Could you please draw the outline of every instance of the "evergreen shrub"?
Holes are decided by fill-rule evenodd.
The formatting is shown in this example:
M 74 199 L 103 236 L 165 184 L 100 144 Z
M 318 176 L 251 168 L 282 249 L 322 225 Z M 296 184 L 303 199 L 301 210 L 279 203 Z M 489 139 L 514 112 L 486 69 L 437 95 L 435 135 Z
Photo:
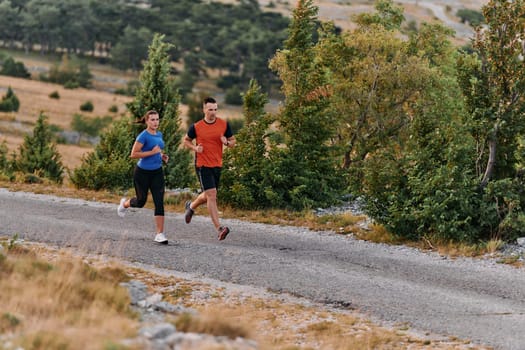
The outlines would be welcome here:
M 2 97 L 2 99 L 0 102 L 0 111 L 9 112 L 16 112 L 18 111 L 20 106 L 20 102 L 18 98 L 15 94 L 11 87 L 8 87 L 8 89 L 6 95 Z
M 38 177 L 43 177 L 58 183 L 62 183 L 64 170 L 60 156 L 53 141 L 53 134 L 47 122 L 47 118 L 44 114 L 40 114 L 34 129 L 32 135 L 25 135 L 24 142 L 19 149 L 19 155 L 14 159 L 15 169 L 25 174 L 33 174 Z
M 15 77 L 26 78 L 30 78 L 30 74 L 23 63 L 24 62 L 19 62 L 14 60 L 12 57 L 7 57 L 9 58 L 5 59 L 0 70 L 0 74 L 3 75 Z
M 94 106 L 92 102 L 91 101 L 87 101 L 79 106 L 81 111 L 92 112 L 94 110 Z

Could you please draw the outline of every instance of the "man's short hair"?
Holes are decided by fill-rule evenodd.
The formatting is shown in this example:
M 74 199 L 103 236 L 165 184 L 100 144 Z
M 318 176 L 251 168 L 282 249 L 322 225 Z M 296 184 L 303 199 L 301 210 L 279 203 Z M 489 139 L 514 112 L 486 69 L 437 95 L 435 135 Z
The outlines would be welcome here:
M 205 97 L 203 103 L 204 105 L 208 103 L 217 103 L 215 99 L 211 97 Z

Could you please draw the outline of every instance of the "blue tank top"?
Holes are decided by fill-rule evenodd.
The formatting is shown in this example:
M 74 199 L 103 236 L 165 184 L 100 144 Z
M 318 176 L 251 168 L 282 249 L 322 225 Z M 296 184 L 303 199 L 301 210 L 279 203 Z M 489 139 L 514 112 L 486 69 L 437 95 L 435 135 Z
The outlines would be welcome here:
M 150 134 L 146 129 L 137 136 L 136 141 L 143 145 L 142 150 L 143 152 L 150 151 L 156 146 L 159 145 L 162 150 L 163 150 L 165 146 L 161 132 L 157 131 L 155 135 Z M 156 154 L 148 157 L 140 158 L 137 164 L 141 169 L 148 170 L 154 170 L 159 169 L 162 165 L 162 157 L 160 152 Z

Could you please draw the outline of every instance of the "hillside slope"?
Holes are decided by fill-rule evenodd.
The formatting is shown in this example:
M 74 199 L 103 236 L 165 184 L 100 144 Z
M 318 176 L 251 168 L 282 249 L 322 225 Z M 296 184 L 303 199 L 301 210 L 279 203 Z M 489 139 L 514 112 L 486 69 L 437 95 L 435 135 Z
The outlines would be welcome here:
M 482 6 L 486 4 L 488 0 L 395 0 L 395 4 L 402 6 L 404 9 L 406 23 L 413 21 L 417 23 L 439 21 L 450 27 L 456 31 L 456 39 L 458 44 L 466 44 L 473 33 L 473 29 L 469 26 L 460 22 L 460 19 L 455 15 L 459 9 L 464 9 L 481 10 Z M 333 21 L 335 24 L 343 29 L 352 29 L 354 25 L 351 19 L 355 14 L 374 12 L 374 0 L 318 0 L 313 3 L 319 7 L 319 19 L 326 21 Z M 259 0 L 261 7 L 269 11 L 275 11 L 283 14 L 289 16 L 297 2 L 266 0 Z M 224 0 L 221 2 L 233 3 L 233 0 Z

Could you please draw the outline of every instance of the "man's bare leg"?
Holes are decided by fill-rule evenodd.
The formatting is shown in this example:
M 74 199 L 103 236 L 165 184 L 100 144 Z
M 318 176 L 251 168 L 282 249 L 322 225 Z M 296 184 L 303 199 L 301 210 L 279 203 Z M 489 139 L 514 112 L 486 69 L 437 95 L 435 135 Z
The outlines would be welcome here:
M 207 208 L 213 224 L 216 228 L 218 230 L 220 226 L 219 219 L 217 204 L 217 190 L 214 188 L 204 191 L 206 199 L 207 207 Z M 196 199 L 199 199 L 200 195 L 199 197 Z
M 205 192 L 201 192 L 193 202 L 191 202 L 190 207 L 193 211 L 194 210 L 201 205 L 207 203 L 207 199 L 206 190 Z

